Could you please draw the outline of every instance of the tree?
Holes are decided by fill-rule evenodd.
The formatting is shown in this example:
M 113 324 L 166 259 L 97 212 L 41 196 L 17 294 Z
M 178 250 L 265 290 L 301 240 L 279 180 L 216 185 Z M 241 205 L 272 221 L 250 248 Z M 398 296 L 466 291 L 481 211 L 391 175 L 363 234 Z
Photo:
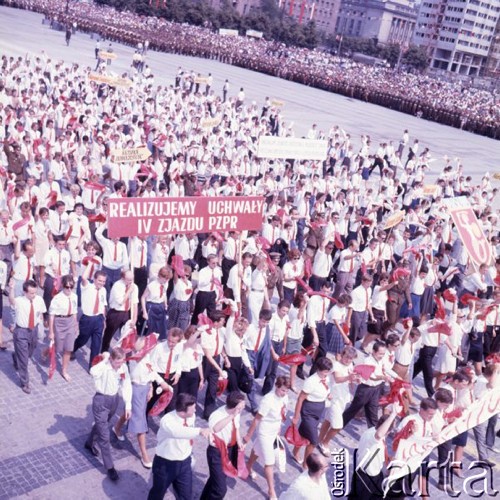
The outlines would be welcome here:
M 411 67 L 417 70 L 421 71 L 425 70 L 428 66 L 430 61 L 425 48 L 417 46 L 411 45 L 402 58 L 402 63 L 407 66 Z

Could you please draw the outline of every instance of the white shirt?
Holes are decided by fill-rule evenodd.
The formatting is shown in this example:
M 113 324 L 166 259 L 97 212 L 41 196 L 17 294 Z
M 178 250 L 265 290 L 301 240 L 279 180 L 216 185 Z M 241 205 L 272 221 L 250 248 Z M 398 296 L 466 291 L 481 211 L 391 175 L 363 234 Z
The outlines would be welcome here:
M 110 308 L 119 311 L 123 311 L 127 310 L 126 295 L 127 286 L 124 281 L 121 279 L 114 283 L 112 287 L 109 299 L 109 304 Z M 129 300 L 129 309 L 134 304 L 138 304 L 139 301 L 138 296 L 138 289 L 137 284 L 133 283 L 129 285 L 132 289 Z
M 366 430 L 362 435 L 359 441 L 358 448 L 358 469 L 362 468 L 368 475 L 373 477 L 378 475 L 383 469 L 385 461 L 385 449 L 386 445 L 384 439 L 378 440 L 375 436 L 377 428 L 373 427 Z
M 208 265 L 199 271 L 198 278 L 198 291 L 205 292 L 217 291 L 217 288 L 213 282 L 213 280 L 221 280 L 222 276 L 222 272 L 221 268 L 217 266 L 212 270 Z
M 307 305 L 306 310 L 307 323 L 310 328 L 316 328 L 316 322 L 323 322 L 326 320 L 328 308 L 330 304 L 330 300 L 328 298 L 318 295 L 312 295 Z
M 31 302 L 25 295 L 15 298 L 14 308 L 15 324 L 22 328 L 29 328 L 29 319 L 31 308 Z M 42 297 L 37 295 L 33 298 L 34 318 L 35 326 L 43 321 L 43 315 L 46 311 L 46 307 Z
M 172 351 L 169 349 L 167 341 L 162 341 L 156 345 L 151 354 L 151 363 L 153 370 L 164 375 L 166 372 L 169 359 L 171 360 L 170 365 L 170 375 L 175 374 L 181 371 L 181 359 L 183 348 L 182 342 L 178 342 Z
M 289 327 L 289 319 L 287 314 L 281 319 L 276 311 L 272 316 L 269 324 L 269 328 L 271 335 L 271 340 L 276 342 L 280 342 L 284 340 L 286 332 Z
M 58 316 L 62 316 L 77 315 L 77 295 L 72 292 L 69 296 L 63 291 L 61 291 L 53 298 L 50 304 L 49 311 L 50 315 Z
M 55 248 L 53 248 L 45 255 L 44 265 L 46 274 L 47 274 L 53 277 L 69 275 L 70 271 L 70 253 L 66 250 L 59 251 Z
M 160 426 L 157 434 L 158 440 L 158 444 L 156 448 L 156 455 L 171 461 L 181 461 L 186 459 L 191 455 L 193 446 L 191 440 L 199 435 L 201 429 L 194 426 L 195 420 L 195 416 L 184 419 L 175 411 L 172 411 L 163 416 L 160 422 Z
M 330 392 L 330 387 L 327 379 L 322 381 L 317 373 L 313 374 L 313 375 L 306 379 L 303 386 L 302 391 L 307 394 L 307 400 L 311 402 L 324 402 Z
M 319 277 L 324 278 L 328 278 L 332 265 L 332 261 L 331 252 L 327 253 L 320 248 L 318 248 L 314 260 L 312 268 L 312 274 Z
M 201 347 L 206 350 L 209 351 L 212 356 L 215 357 L 221 354 L 224 345 L 225 337 L 225 328 L 219 328 L 217 329 L 212 327 L 206 328 L 202 327 L 200 341 L 201 339 Z
M 105 286 L 98 290 L 95 285 L 88 282 L 86 287 L 81 283 L 82 298 L 81 305 L 82 313 L 87 316 L 95 316 L 104 314 L 107 304 L 106 291 Z M 99 296 L 99 300 L 97 304 L 97 314 L 94 314 L 94 311 L 96 303 L 96 298 L 97 294 Z
M 96 391 L 101 394 L 113 396 L 117 394 L 120 388 L 125 405 L 126 412 L 131 410 L 132 392 L 131 382 L 128 369 L 125 363 L 117 370 L 114 369 L 110 363 L 110 354 L 106 352 L 101 355 L 105 357 L 102 361 L 91 367 L 90 372 L 94 379 Z
M 365 288 L 364 286 L 360 285 L 353 290 L 351 294 L 352 301 L 349 307 L 354 311 L 359 312 L 364 312 L 368 310 L 368 306 L 371 300 L 372 290 L 371 288 Z
M 301 475 L 296 478 L 285 492 L 280 495 L 279 500 L 313 500 L 320 499 L 322 500 L 331 498 L 330 492 L 324 473 L 318 483 L 310 477 L 308 472 L 304 471 Z
M 228 446 L 230 443 L 232 438 L 233 432 L 233 423 L 234 421 L 234 426 L 238 431 L 240 423 L 240 414 L 235 416 L 234 420 L 230 422 L 222 429 L 215 434 L 224 441 Z M 222 406 L 213 412 L 209 418 L 208 422 L 210 430 L 214 431 L 214 427 L 222 420 L 229 416 L 229 414 L 227 411 L 226 406 Z

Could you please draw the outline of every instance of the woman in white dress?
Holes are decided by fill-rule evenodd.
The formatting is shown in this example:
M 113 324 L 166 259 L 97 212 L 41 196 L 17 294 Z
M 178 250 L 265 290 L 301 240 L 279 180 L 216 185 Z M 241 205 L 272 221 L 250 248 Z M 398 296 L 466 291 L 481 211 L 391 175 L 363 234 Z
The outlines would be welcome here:
M 353 373 L 354 366 L 353 361 L 357 356 L 357 352 L 355 348 L 351 346 L 346 346 L 340 356 L 340 359 L 333 362 L 333 366 L 332 373 L 334 382 L 331 392 L 332 397 L 331 404 L 327 410 L 325 417 L 320 430 L 319 441 L 318 447 L 324 456 L 330 457 L 329 443 L 343 427 L 343 421 L 342 416 L 344 411 L 352 399 L 352 394 L 350 389 L 350 385 L 358 380 L 358 376 Z
M 268 303 L 267 272 L 268 267 L 267 262 L 261 258 L 256 268 L 252 274 L 251 288 L 248 296 L 249 312 L 249 322 L 256 325 L 258 322 L 259 314 L 265 302 Z
M 435 389 L 438 389 L 443 379 L 448 375 L 452 375 L 457 370 L 457 363 L 462 357 L 461 347 L 464 331 L 457 321 L 457 305 L 455 302 L 453 312 L 449 317 L 448 324 L 451 328 L 451 334 L 448 336 L 444 334 L 439 334 L 439 344 L 437 352 L 435 369 L 437 373 L 435 383 Z
M 49 235 L 50 231 L 49 218 L 49 210 L 46 208 L 41 208 L 38 215 L 37 220 L 35 224 L 35 236 L 36 240 L 35 251 L 35 258 L 36 262 L 44 262 L 45 255 L 49 251 L 50 245 Z
M 246 435 L 243 439 L 244 443 L 248 443 L 251 439 L 253 434 L 257 430 L 255 443 L 253 448 L 247 465 L 251 478 L 255 479 L 255 473 L 252 469 L 258 457 L 263 464 L 265 476 L 268 486 L 268 493 L 270 500 L 277 500 L 274 484 L 273 470 L 275 462 L 275 452 L 274 445 L 277 437 L 279 436 L 282 424 L 285 421 L 288 402 L 288 392 L 290 388 L 290 381 L 288 377 L 284 376 L 278 376 L 275 383 L 275 389 L 262 398 L 257 414 L 252 422 Z

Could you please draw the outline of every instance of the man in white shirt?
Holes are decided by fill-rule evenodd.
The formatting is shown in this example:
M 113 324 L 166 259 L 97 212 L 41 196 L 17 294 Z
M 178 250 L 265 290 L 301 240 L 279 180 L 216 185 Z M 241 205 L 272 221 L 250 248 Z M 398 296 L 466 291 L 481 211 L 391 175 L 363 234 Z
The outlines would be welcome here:
M 307 470 L 295 479 L 287 490 L 279 496 L 279 500 L 301 500 L 324 499 L 331 498 L 330 491 L 326 480 L 325 473 L 330 466 L 327 459 L 317 451 L 313 451 L 306 459 Z
M 222 467 L 222 461 L 221 448 L 226 446 L 228 459 L 235 465 L 236 461 L 238 448 L 243 449 L 243 443 L 240 434 L 240 415 L 245 406 L 245 399 L 243 394 L 237 391 L 233 391 L 227 396 L 226 405 L 215 410 L 211 415 L 209 419 L 209 426 L 213 434 L 210 445 L 207 450 L 207 459 L 209 466 L 209 477 L 201 495 L 200 500 L 204 500 L 223 499 L 226 495 L 227 491 L 226 477 Z M 216 442 L 215 437 L 218 438 Z
M 193 481 L 191 459 L 194 438 L 201 436 L 210 438 L 210 430 L 195 427 L 196 398 L 189 394 L 182 393 L 176 398 L 175 411 L 168 413 L 161 419 L 158 434 L 158 443 L 153 463 L 153 484 L 148 496 L 148 500 L 163 500 L 170 485 L 174 486 L 177 496 L 182 499 L 191 499 Z
M 192 316 L 191 324 L 196 325 L 198 322 L 198 315 L 205 311 L 208 313 L 215 310 L 217 297 L 221 292 L 222 284 L 221 286 L 222 271 L 218 264 L 218 259 L 216 255 L 209 255 L 207 258 L 207 266 L 203 268 L 199 271 L 198 282 L 198 291 L 196 295 L 194 310 Z
M 91 368 L 90 372 L 94 379 L 96 390 L 92 404 L 94 423 L 90 434 L 85 444 L 85 448 L 95 456 L 99 455 L 96 442 L 99 446 L 108 477 L 115 482 L 120 478 L 115 468 L 111 454 L 109 421 L 117 411 L 120 392 L 125 404 L 125 420 L 130 419 L 132 403 L 132 387 L 124 351 L 120 348 L 115 348 L 110 352 L 103 353 L 97 363 Z
M 15 297 L 13 288 L 10 289 L 10 294 L 9 298 L 11 306 L 14 310 L 14 320 L 15 326 L 13 334 L 14 352 L 12 356 L 15 370 L 18 372 L 23 392 L 30 394 L 31 390 L 29 383 L 28 363 L 37 345 L 38 333 L 38 326 L 43 320 L 43 314 L 46 313 L 46 307 L 41 297 L 37 295 L 37 284 L 32 280 L 28 280 L 23 285 L 23 289 L 24 295 L 20 297 Z
M 111 290 L 109 301 L 109 309 L 106 316 L 106 326 L 103 337 L 101 352 L 108 351 L 112 339 L 117 330 L 121 329 L 129 319 L 135 325 L 138 315 L 138 304 L 139 302 L 137 285 L 133 282 L 134 276 L 131 270 L 122 272 L 121 279 L 115 282 Z

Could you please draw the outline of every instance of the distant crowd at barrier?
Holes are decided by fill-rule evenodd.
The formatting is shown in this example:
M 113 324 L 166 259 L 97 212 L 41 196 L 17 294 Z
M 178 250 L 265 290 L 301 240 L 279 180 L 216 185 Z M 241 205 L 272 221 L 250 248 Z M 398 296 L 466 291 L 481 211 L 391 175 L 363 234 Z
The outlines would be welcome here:
M 68 3 L 64 0 L 5 0 L 6 5 L 40 12 L 59 23 L 76 24 L 81 31 L 98 34 L 107 39 L 129 44 L 134 46 L 148 39 L 151 49 L 173 53 L 213 59 L 354 98 L 496 139 L 500 138 L 500 106 L 495 92 L 463 86 L 461 82 L 446 82 L 427 75 L 400 72 L 390 68 L 371 67 L 327 54 L 321 51 L 289 47 L 277 42 L 220 35 L 206 28 L 172 23 L 161 18 L 140 16 L 129 12 L 117 12 L 113 8 L 85 3 Z

